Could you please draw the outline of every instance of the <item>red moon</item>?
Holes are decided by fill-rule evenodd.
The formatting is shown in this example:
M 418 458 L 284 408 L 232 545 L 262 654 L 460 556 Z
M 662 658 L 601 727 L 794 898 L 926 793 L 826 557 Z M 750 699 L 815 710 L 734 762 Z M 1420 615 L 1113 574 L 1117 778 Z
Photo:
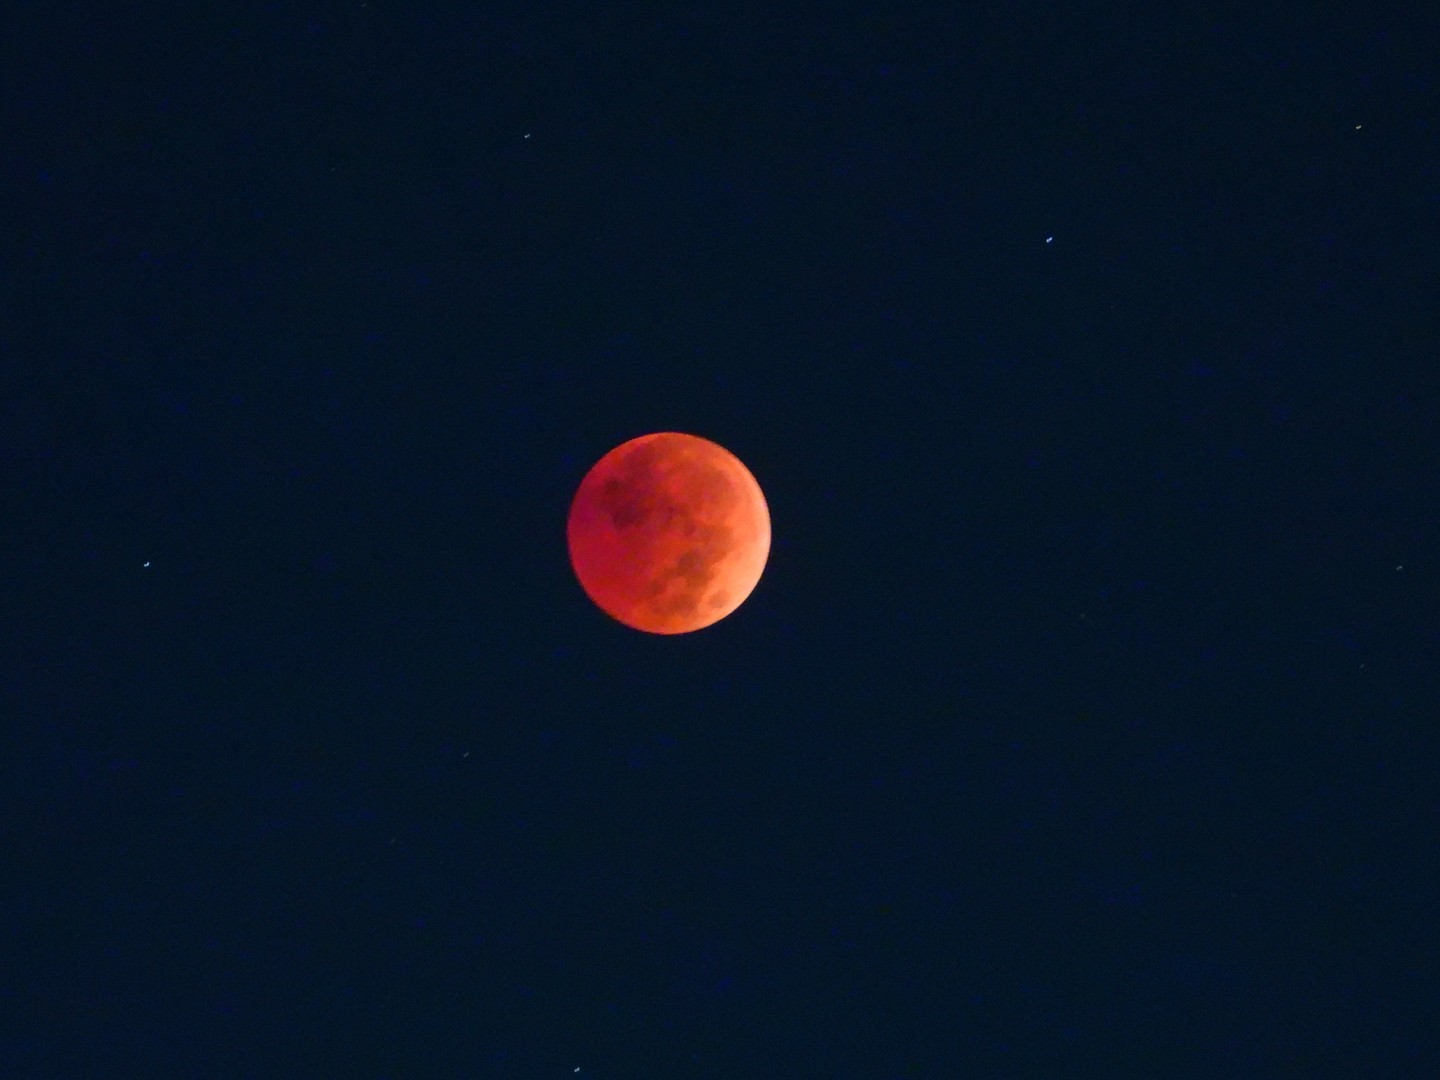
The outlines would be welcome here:
M 757 585 L 768 558 L 771 536 L 769 512 L 759 484 L 741 461 L 720 445 L 694 435 L 668 432 L 641 436 L 619 445 L 603 456 L 584 477 L 569 509 L 567 536 L 571 563 L 584 591 L 604 612 L 633 629 L 659 634 L 681 634 L 708 627 L 736 610 Z

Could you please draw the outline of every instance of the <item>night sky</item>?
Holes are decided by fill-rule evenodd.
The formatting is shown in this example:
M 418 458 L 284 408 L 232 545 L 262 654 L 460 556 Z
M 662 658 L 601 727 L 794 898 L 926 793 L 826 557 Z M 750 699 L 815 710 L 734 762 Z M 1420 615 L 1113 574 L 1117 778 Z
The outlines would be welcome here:
M 0 1073 L 0 1077 L 581 1079 L 1433 1077 L 1440 1074 L 1440 757 L 1436 753 L 1440 503 L 1440 16 L 1301 5 L 910 5 L 440 6 L 356 3 L 123 6 L 106 15 L 40 2 L 8 4 L 0 41 Z M 668 429 L 712 438 L 742 459 L 766 491 L 775 537 L 765 577 L 736 614 L 693 635 L 647 636 L 608 619 L 577 586 L 565 549 L 566 508 L 589 465 L 627 438 Z

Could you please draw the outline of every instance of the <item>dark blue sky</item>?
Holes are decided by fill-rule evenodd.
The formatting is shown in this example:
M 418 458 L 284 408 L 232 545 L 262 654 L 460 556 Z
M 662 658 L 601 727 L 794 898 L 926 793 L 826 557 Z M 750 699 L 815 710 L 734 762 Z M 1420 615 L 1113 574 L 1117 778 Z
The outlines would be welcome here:
M 0 443 L 8 508 L 0 535 L 0 1072 L 7 1076 L 585 1078 L 1422 1076 L 1437 1067 L 1436 611 L 1440 19 L 1243 4 L 1223 12 L 1074 8 L 547 11 L 479 5 L 436 13 L 371 2 L 80 16 L 55 5 L 18 4 L 0 46 Z M 611 623 L 584 598 L 565 559 L 564 516 L 580 476 L 612 445 L 651 430 L 689 430 L 733 449 L 765 487 L 776 537 L 766 577 L 735 616 L 692 636 L 652 638 Z

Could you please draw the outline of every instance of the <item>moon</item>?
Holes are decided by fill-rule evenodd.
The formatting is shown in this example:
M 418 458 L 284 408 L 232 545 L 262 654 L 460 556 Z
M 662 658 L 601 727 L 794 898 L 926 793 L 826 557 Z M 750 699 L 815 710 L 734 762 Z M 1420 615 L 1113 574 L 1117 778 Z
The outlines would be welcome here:
M 750 595 L 763 573 L 769 554 L 771 529 L 768 507 L 759 484 L 744 464 L 724 447 L 694 435 L 664 432 L 638 436 L 610 450 L 585 475 L 572 501 L 567 522 L 567 538 L 572 567 L 586 595 L 609 616 L 634 629 L 657 634 L 682 634 L 708 627 L 734 612 Z

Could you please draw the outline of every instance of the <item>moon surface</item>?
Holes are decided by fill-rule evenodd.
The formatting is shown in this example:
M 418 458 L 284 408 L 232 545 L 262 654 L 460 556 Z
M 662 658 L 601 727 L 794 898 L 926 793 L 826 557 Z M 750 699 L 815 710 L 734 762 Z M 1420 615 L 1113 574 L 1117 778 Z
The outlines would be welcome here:
M 570 506 L 566 534 L 572 566 L 584 591 L 604 612 L 633 629 L 659 634 L 681 634 L 705 628 L 734 612 L 752 592 L 764 570 L 771 542 L 770 516 L 761 488 L 746 466 L 725 448 L 697 436 L 668 432 L 639 436 L 610 450 L 585 475 Z

